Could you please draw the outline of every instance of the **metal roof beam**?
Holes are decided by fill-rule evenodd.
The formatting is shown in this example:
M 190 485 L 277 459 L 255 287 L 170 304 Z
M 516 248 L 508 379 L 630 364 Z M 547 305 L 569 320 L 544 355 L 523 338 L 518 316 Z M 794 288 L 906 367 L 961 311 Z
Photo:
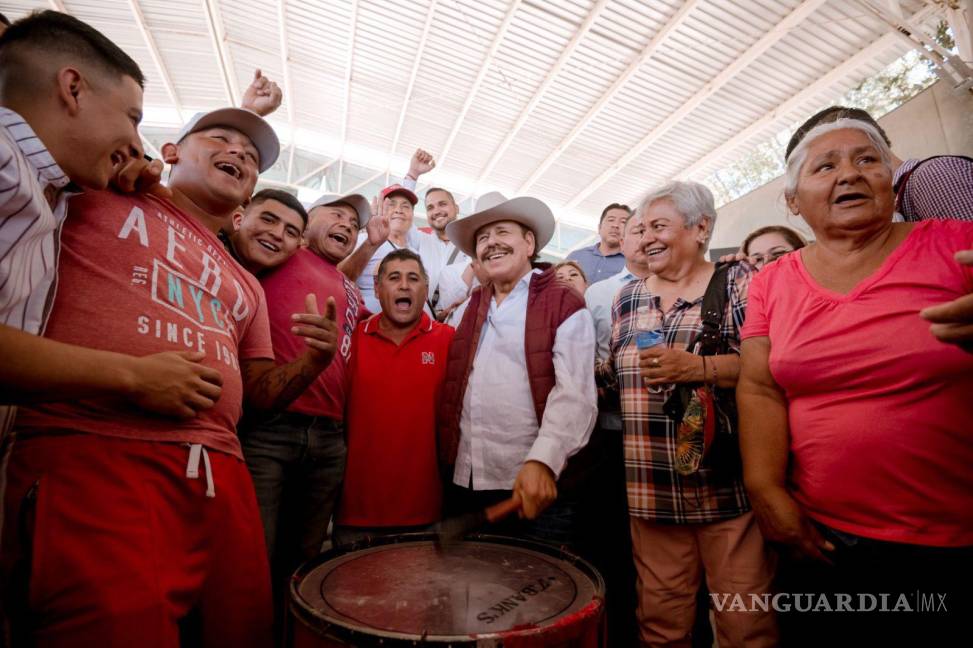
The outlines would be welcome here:
M 228 105 L 237 106 L 237 98 L 240 94 L 229 50 L 226 45 L 226 39 L 218 6 L 216 6 L 217 0 L 203 0 L 204 10 L 208 30 L 216 56 L 223 83 L 228 99 Z
M 691 0 L 680 7 L 667 22 L 653 37 L 638 56 L 614 82 L 601 98 L 584 116 L 571 131 L 540 164 L 531 175 L 517 190 L 517 194 L 524 194 L 550 167 L 601 112 L 620 90 L 659 49 L 668 39 L 685 21 L 701 0 Z
M 802 3 L 701 89 L 645 136 L 633 147 L 565 204 L 565 208 L 573 208 L 634 160 L 704 102 L 721 89 L 740 72 L 769 50 L 828 0 L 805 0 Z
M 335 159 L 323 164 L 302 176 L 293 182 L 294 185 L 301 185 L 308 180 L 317 175 L 329 169 L 338 160 Z
M 714 163 L 720 162 L 780 120 L 785 118 L 821 93 L 891 48 L 898 40 L 895 34 L 890 33 L 881 37 L 832 69 L 827 73 L 734 135 L 718 147 L 712 150 L 672 177 L 679 180 L 698 179 L 701 172 L 705 171 Z M 921 22 L 937 11 L 934 6 L 928 5 L 912 16 L 913 20 Z
M 428 39 L 429 33 L 439 0 L 432 0 L 428 10 L 419 43 L 413 63 L 406 91 L 399 114 L 394 136 L 389 151 L 389 164 L 391 164 L 391 159 L 397 149 L 405 119 L 412 96 L 419 69 Z
M 344 81 L 344 96 L 342 122 L 340 134 L 340 140 L 339 157 L 343 156 L 347 135 L 347 129 L 350 115 L 351 89 L 351 84 L 356 38 L 359 4 L 358 0 L 353 0 L 351 8 L 351 14 L 349 32 L 348 53 L 347 51 Z M 341 179 L 341 169 L 339 166 L 339 188 Z
M 973 0 L 962 0 L 956 7 L 946 3 L 946 16 L 954 38 L 960 58 L 973 65 Z
M 152 59 L 162 79 L 166 91 L 179 116 L 181 124 L 183 120 L 182 113 L 182 106 L 167 67 L 162 58 L 155 40 L 148 28 L 141 8 L 136 0 L 128 0 L 129 6 L 135 18 L 137 26 L 145 41 Z
M 951 53 L 907 19 L 890 11 L 885 5 L 877 5 L 867 0 L 859 0 L 859 4 L 871 12 L 881 20 L 887 23 L 894 33 L 932 63 L 940 76 L 946 79 L 957 89 L 968 89 L 973 87 L 973 70 L 958 56 Z
M 519 116 L 513 127 L 507 133 L 504 139 L 479 174 L 475 184 L 479 185 L 488 178 L 494 168 L 545 95 L 592 26 L 607 5 L 609 0 L 599 0 L 591 10 L 586 18 L 562 52 L 560 56 Z
M 295 124 L 294 107 L 295 99 L 293 94 L 289 61 L 289 43 L 287 33 L 287 20 L 285 0 L 277 0 L 278 33 L 280 52 L 280 59 L 283 76 L 283 91 L 287 117 L 289 125 L 292 150 L 289 172 L 293 162 L 293 151 L 295 136 Z
M 344 196 L 355 192 L 382 176 L 385 172 L 384 169 L 377 172 L 363 181 L 341 192 Z
M 494 37 L 493 41 L 482 64 L 475 80 L 466 98 L 459 114 L 448 136 L 445 144 L 437 157 L 437 167 L 443 168 L 448 155 L 469 110 L 480 88 L 488 73 L 502 42 L 517 11 L 522 3 L 522 0 L 514 0 L 508 10 Z

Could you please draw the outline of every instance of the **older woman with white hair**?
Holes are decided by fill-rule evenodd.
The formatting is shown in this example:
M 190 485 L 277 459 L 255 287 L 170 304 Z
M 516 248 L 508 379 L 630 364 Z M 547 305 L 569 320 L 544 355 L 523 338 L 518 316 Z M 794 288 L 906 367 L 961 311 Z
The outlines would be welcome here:
M 641 242 L 650 274 L 645 280 L 630 283 L 619 292 L 613 306 L 612 356 L 598 373 L 605 379 L 613 368 L 621 397 L 631 534 L 638 579 L 638 618 L 643 646 L 690 646 L 700 576 L 705 575 L 710 591 L 725 601 L 769 591 L 773 570 L 743 487 L 733 423 L 733 393 L 739 369 L 739 331 L 742 326 L 752 268 L 742 263 L 716 266 L 704 256 L 717 217 L 711 192 L 699 183 L 674 182 L 647 195 L 638 211 L 645 229 Z M 776 646 L 776 628 L 773 613 L 766 610 L 744 611 L 727 605 L 715 609 L 716 630 L 720 646 Z M 702 336 L 704 319 L 711 328 L 711 335 Z
M 920 310 L 961 297 L 973 289 L 973 270 L 954 259 L 955 252 L 973 247 L 973 224 L 954 221 L 892 222 L 895 200 L 887 145 L 872 125 L 856 120 L 841 119 L 812 129 L 788 159 L 785 197 L 792 212 L 803 217 L 815 234 L 816 242 L 769 265 L 753 281 L 743 335 L 741 376 L 737 390 L 745 482 L 764 536 L 789 550 L 782 556 L 779 586 L 783 592 L 825 593 L 825 604 L 815 599 L 814 610 L 836 609 L 845 598 L 846 612 L 879 607 L 900 612 L 879 615 L 783 614 L 782 631 L 786 642 L 832 645 L 840 628 L 843 641 L 861 639 L 877 645 L 950 645 L 955 638 L 938 634 L 950 625 L 945 609 L 963 613 L 973 554 L 973 354 L 936 339 Z M 945 595 L 945 605 L 936 597 L 926 615 L 906 613 L 920 606 L 919 596 Z

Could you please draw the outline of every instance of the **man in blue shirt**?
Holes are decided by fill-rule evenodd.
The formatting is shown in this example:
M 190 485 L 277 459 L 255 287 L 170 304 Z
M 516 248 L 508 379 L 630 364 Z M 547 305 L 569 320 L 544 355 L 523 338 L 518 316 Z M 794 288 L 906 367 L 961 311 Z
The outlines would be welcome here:
M 632 212 L 630 208 L 624 204 L 612 203 L 605 208 L 601 215 L 598 232 L 601 241 L 593 245 L 576 250 L 570 253 L 567 258 L 578 262 L 582 267 L 590 285 L 618 274 L 625 266 L 625 258 L 621 249 L 621 241 L 625 224 Z

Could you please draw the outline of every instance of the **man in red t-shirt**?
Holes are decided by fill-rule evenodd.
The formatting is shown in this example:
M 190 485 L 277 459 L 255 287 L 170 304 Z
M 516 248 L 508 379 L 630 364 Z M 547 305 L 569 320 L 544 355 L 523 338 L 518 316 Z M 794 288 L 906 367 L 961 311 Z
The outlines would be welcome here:
M 74 198 L 61 237 L 58 290 L 45 335 L 59 342 L 137 355 L 174 351 L 200 358 L 200 385 L 214 375 L 223 392 L 188 399 L 186 419 L 160 418 L 126 401 L 102 399 L 38 405 L 21 410 L 3 460 L 3 525 L 0 563 L 5 609 L 17 640 L 48 645 L 174 646 L 187 636 L 183 621 L 197 612 L 204 645 L 265 646 L 271 641 L 269 572 L 254 494 L 234 428 L 244 404 L 263 410 L 280 409 L 302 392 L 330 361 L 336 349 L 334 302 L 329 300 L 327 317 L 318 316 L 313 298 L 307 298 L 308 313 L 295 316 L 295 333 L 309 348 L 294 362 L 278 367 L 273 360 L 265 299 L 259 283 L 230 257 L 216 236 L 276 157 L 280 146 L 270 126 L 254 113 L 233 107 L 195 116 L 162 153 L 171 166 L 171 200 L 98 191 Z
M 274 600 L 279 620 L 287 580 L 300 563 L 320 553 L 344 471 L 346 450 L 343 427 L 345 404 L 346 368 L 353 332 L 362 311 L 361 296 L 356 286 L 337 269 L 337 264 L 351 252 L 362 227 L 381 227 L 380 219 L 372 219 L 368 201 L 361 195 L 324 195 L 308 209 L 309 222 L 305 234 L 308 248 L 299 250 L 282 265 L 258 273 L 267 298 L 273 352 L 278 362 L 290 362 L 302 352 L 302 343 L 292 335 L 292 315 L 309 293 L 336 302 L 337 352 L 332 363 L 287 410 L 268 418 L 253 417 L 241 431 L 241 442 L 256 491 L 277 595 Z M 240 245 L 237 250 L 246 252 L 251 247 Z
M 349 372 L 348 429 L 348 459 L 334 534 L 335 544 L 347 544 L 366 537 L 420 530 L 441 518 L 442 488 L 437 461 L 435 424 L 438 394 L 444 375 L 448 350 L 454 332 L 451 327 L 436 322 L 423 312 L 428 290 L 428 277 L 418 254 L 402 248 L 389 253 L 380 263 L 374 286 L 383 311 L 360 323 L 354 334 Z M 376 407 L 378 397 L 383 406 Z

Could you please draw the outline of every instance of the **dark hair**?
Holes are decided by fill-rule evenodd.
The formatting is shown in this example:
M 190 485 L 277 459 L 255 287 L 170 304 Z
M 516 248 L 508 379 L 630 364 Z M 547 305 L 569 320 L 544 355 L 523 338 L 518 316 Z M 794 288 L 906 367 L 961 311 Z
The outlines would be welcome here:
M 775 233 L 781 236 L 796 250 L 800 249 L 806 246 L 806 242 L 802 236 L 797 232 L 787 227 L 783 226 L 772 225 L 760 228 L 750 233 L 743 242 L 741 249 L 745 255 L 749 255 L 749 247 L 753 240 L 763 235 Z
M 811 129 L 823 123 L 831 123 L 843 118 L 853 119 L 865 122 L 875 127 L 878 132 L 888 146 L 891 147 L 891 143 L 886 133 L 872 116 L 866 111 L 862 109 L 840 106 L 831 106 L 820 111 L 809 118 L 794 132 L 787 145 L 784 159 L 788 159 L 793 151 Z
M 308 221 L 308 214 L 304 207 L 294 195 L 284 190 L 272 188 L 265 188 L 252 196 L 246 208 L 248 208 L 268 200 L 275 200 L 294 211 L 300 216 L 306 228 Z
M 428 275 L 419 255 L 408 249 L 404 248 L 400 248 L 394 250 L 386 255 L 380 263 L 376 277 L 376 281 L 380 280 L 385 273 L 387 264 L 393 261 L 415 261 L 418 265 L 422 278 L 428 282 Z
M 615 209 L 620 209 L 625 211 L 630 217 L 632 214 L 631 208 L 624 204 L 618 203 L 612 203 L 603 209 L 600 217 L 599 224 L 599 228 L 604 220 L 608 212 Z
M 31 63 L 40 59 L 60 56 L 79 62 L 88 63 L 108 75 L 119 79 L 127 75 L 144 88 L 145 78 L 137 63 L 104 35 L 87 24 L 67 14 L 51 10 L 47 10 L 33 13 L 13 23 L 0 37 L 0 86 L 8 93 L 10 88 L 29 87 L 37 80 Z
M 11 24 L 10 20 L 4 15 L 5 14 L 0 13 L 0 21 L 3 25 L 10 26 Z
M 454 197 L 452 193 L 444 188 L 438 187 L 430 187 L 425 193 L 425 198 L 428 199 L 429 194 L 433 192 L 442 192 L 448 195 L 451 201 L 455 204 L 456 202 Z

